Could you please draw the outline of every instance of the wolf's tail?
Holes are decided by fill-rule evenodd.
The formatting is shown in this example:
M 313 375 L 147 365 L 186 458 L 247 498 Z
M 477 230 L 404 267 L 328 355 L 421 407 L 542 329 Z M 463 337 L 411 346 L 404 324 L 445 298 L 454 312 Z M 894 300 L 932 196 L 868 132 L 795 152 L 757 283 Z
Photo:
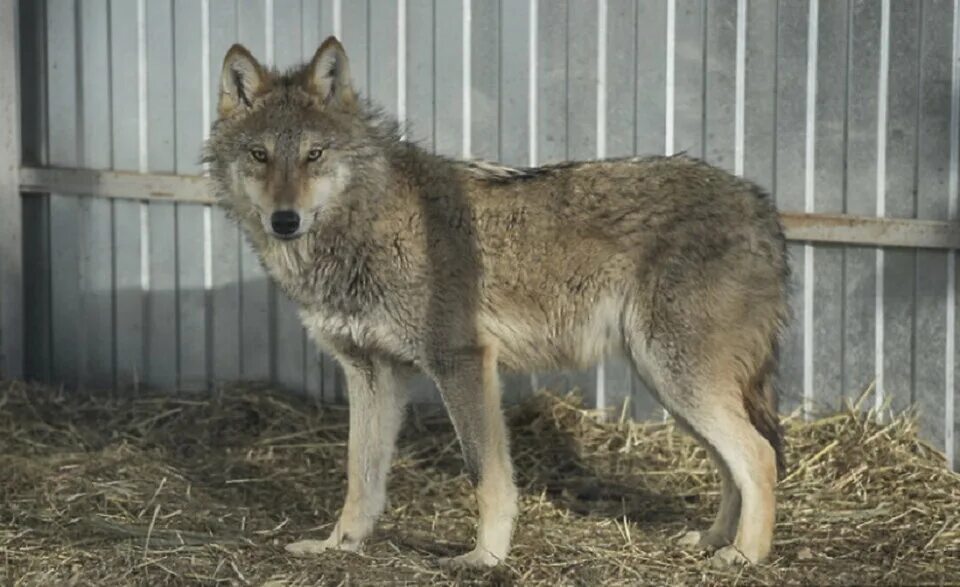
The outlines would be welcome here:
M 778 398 L 774 383 L 777 363 L 775 349 L 754 376 L 743 391 L 743 400 L 745 409 L 752 424 L 759 433 L 769 442 L 775 451 L 778 479 L 783 479 L 786 468 L 783 428 L 779 419 Z

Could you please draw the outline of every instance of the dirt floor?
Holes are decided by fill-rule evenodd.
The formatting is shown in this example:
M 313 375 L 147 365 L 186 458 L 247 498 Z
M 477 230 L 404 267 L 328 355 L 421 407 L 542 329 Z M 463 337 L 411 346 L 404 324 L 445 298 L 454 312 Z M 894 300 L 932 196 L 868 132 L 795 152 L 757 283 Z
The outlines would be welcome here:
M 16 585 L 214 585 L 521 584 L 525 585 L 674 584 L 939 584 L 960 582 L 960 476 L 945 471 L 941 455 L 915 438 L 909 419 L 881 426 L 857 411 L 809 424 L 787 421 L 790 469 L 779 490 L 780 507 L 774 555 L 768 564 L 741 569 L 713 569 L 707 555 L 682 550 L 672 542 L 687 529 L 708 526 L 717 505 L 717 479 L 703 452 L 669 425 L 597 424 L 595 414 L 580 409 L 576 397 L 541 394 L 509 412 L 517 477 L 523 496 L 514 547 L 506 564 L 488 571 L 452 571 L 437 566 L 438 557 L 460 553 L 471 547 L 476 509 L 451 426 L 444 415 L 416 409 L 408 421 L 391 478 L 388 510 L 362 554 L 332 553 L 304 559 L 287 554 L 283 545 L 304 538 L 324 538 L 334 521 L 345 490 L 346 410 L 317 406 L 307 399 L 250 387 L 227 388 L 213 395 L 79 394 L 8 382 L 0 387 L 0 583 Z

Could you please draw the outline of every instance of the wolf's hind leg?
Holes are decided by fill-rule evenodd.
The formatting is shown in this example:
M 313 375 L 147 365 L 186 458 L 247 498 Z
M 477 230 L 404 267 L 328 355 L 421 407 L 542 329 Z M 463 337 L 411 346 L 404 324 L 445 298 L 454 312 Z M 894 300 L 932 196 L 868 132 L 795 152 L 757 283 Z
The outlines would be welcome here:
M 718 513 L 711 527 L 704 532 L 698 531 L 690 531 L 680 538 L 678 542 L 681 546 L 692 548 L 719 548 L 731 544 L 735 539 L 740 511 L 740 493 L 730 474 L 725 462 L 702 438 L 698 438 L 701 444 L 708 446 L 707 450 L 720 473 L 721 481 L 721 498 Z
M 314 554 L 329 549 L 356 551 L 372 530 L 385 505 L 387 477 L 391 463 L 397 436 L 402 423 L 407 398 L 406 389 L 398 379 L 392 366 L 378 361 L 358 360 L 341 360 L 346 375 L 349 401 L 348 478 L 346 499 L 338 521 L 329 537 L 323 541 L 307 540 L 287 545 L 286 550 L 296 554 Z
M 722 462 L 721 471 L 725 469 L 730 478 L 724 483 L 720 511 L 712 528 L 701 537 L 701 545 L 722 547 L 716 554 L 717 561 L 725 563 L 743 562 L 758 563 L 767 556 L 771 547 L 775 521 L 775 489 L 777 477 L 776 459 L 773 447 L 752 425 L 744 407 L 739 386 L 732 382 L 724 384 L 722 377 L 705 384 L 693 384 L 692 389 L 670 388 L 659 390 L 661 394 L 673 394 L 663 399 L 669 410 L 690 429 L 701 443 Z
M 514 483 L 505 422 L 501 409 L 501 392 L 497 371 L 496 355 L 493 349 L 486 347 L 446 353 L 432 364 L 430 370 L 438 386 L 460 441 L 468 473 L 476 488 L 479 510 L 479 524 L 476 546 L 472 552 L 444 561 L 448 564 L 466 566 L 495 566 L 508 555 L 517 508 L 517 491 Z

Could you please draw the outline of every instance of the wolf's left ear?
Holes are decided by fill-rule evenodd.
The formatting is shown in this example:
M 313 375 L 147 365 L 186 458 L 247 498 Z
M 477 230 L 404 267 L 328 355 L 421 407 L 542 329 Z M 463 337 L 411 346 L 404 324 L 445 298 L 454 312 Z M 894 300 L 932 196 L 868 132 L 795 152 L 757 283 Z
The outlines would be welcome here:
M 318 95 L 324 104 L 328 104 L 345 109 L 352 109 L 356 104 L 356 96 L 351 83 L 348 58 L 342 45 L 334 36 L 330 36 L 322 43 L 308 66 L 306 82 L 308 90 Z
M 227 53 L 224 60 L 221 75 L 218 108 L 219 117 L 225 117 L 236 111 L 240 107 L 250 108 L 255 97 L 266 89 L 268 78 L 266 71 L 246 48 L 239 44 L 234 44 Z

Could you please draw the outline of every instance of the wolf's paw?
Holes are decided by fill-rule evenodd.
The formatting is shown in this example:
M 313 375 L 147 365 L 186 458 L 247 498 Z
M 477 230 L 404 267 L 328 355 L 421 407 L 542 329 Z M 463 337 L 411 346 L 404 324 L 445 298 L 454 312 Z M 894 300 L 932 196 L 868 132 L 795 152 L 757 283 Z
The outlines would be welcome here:
M 500 559 L 488 551 L 483 549 L 475 549 L 467 553 L 454 557 L 440 558 L 440 565 L 453 568 L 487 568 L 496 566 L 500 561 Z
M 690 531 L 685 534 L 676 541 L 677 545 L 683 548 L 691 550 L 712 550 L 724 547 L 730 544 L 729 540 L 719 533 L 708 530 L 706 531 Z
M 341 541 L 334 535 L 324 540 L 304 540 L 289 544 L 285 548 L 286 551 L 296 555 L 314 555 L 322 553 L 328 550 L 337 550 L 355 552 L 359 549 L 359 543 L 353 542 Z
M 699 531 L 689 531 L 683 535 L 683 536 L 676 540 L 676 544 L 682 548 L 692 550 L 705 548 L 703 541 L 703 533 Z
M 711 565 L 717 568 L 727 568 L 735 566 L 740 566 L 752 563 L 741 551 L 731 544 L 716 551 L 711 559 Z

